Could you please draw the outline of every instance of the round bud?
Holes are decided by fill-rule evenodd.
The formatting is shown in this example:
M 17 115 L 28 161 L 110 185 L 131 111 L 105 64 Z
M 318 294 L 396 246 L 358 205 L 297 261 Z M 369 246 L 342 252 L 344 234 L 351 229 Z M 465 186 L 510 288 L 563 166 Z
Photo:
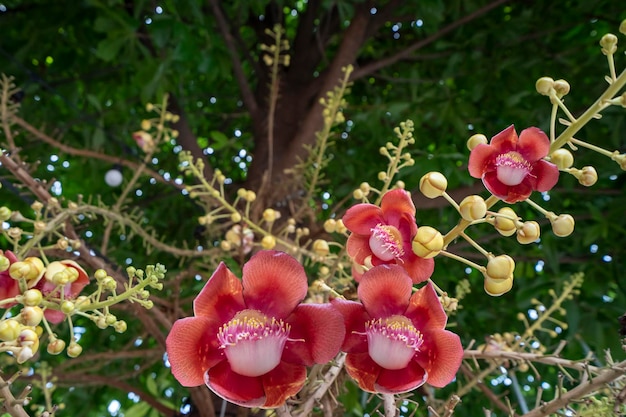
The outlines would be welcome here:
M 229 251 L 233 248 L 232 247 L 231 243 L 226 240 L 224 240 L 220 242 L 220 248 L 225 251 Z
M 263 238 L 261 242 L 261 247 L 262 245 L 263 249 L 269 250 L 274 248 L 276 244 L 276 241 L 274 237 L 270 235 L 268 235 Z
M 112 314 L 108 314 L 105 316 L 105 320 L 108 326 L 113 325 L 117 320 L 116 316 Z
M 5 341 L 12 341 L 16 340 L 19 335 L 22 326 L 17 320 L 13 319 L 4 319 L 0 324 L 0 340 Z
M 365 195 L 361 189 L 355 189 L 352 194 L 354 199 L 358 200 L 362 200 L 365 196 Z
M 517 231 L 517 239 L 519 243 L 524 244 L 529 244 L 534 242 L 538 240 L 540 236 L 540 228 L 538 223 L 534 221 L 525 221 L 522 225 Z
M 52 338 L 48 344 L 47 347 L 47 352 L 52 355 L 57 355 L 64 351 L 66 345 L 64 341 L 60 339 L 54 338 Z
M 420 179 L 419 186 L 420 191 L 428 198 L 433 199 L 442 195 L 446 191 L 447 187 L 447 179 L 442 173 L 433 171 L 426 174 Z
M 549 95 L 551 90 L 554 86 L 554 81 L 552 78 L 548 77 L 540 77 L 536 82 L 536 90 L 539 94 L 547 96 Z
M 586 166 L 582 168 L 580 177 L 578 179 L 580 184 L 588 187 L 593 185 L 597 182 L 598 176 L 596 171 L 594 167 L 590 166 Z
M 332 219 L 329 219 L 325 221 L 323 226 L 325 231 L 328 233 L 334 233 L 336 230 L 336 220 Z
M 515 267 L 515 262 L 510 256 L 506 255 L 501 255 L 499 256 L 491 257 L 487 263 L 486 270 L 484 274 L 485 278 L 489 278 L 495 280 L 502 280 L 512 278 Z
M 117 285 L 115 281 L 112 277 L 108 276 L 102 281 L 102 287 L 103 285 L 104 289 L 111 291 L 116 289 L 117 287 Z
M 444 244 L 444 240 L 442 234 L 435 228 L 428 226 L 419 226 L 417 233 L 412 242 L 412 251 L 418 256 L 425 259 L 435 257 L 443 250 Z
M 572 154 L 569 150 L 562 148 L 556 150 L 550 155 L 551 161 L 556 165 L 559 170 L 563 170 L 571 167 L 574 162 L 574 158 Z
M 248 190 L 246 193 L 245 200 L 248 202 L 254 202 L 256 199 L 256 193 L 253 191 Z
M 459 211 L 463 219 L 470 221 L 474 221 L 485 217 L 487 211 L 487 207 L 485 202 L 483 198 L 477 195 L 471 195 L 466 197 L 465 197 L 459 205 Z
M 99 316 L 95 321 L 96 326 L 101 329 L 105 329 L 109 326 L 108 325 L 104 316 Z
M 20 316 L 19 316 L 23 324 L 27 326 L 33 327 L 39 325 L 43 318 L 43 311 L 40 307 L 36 306 L 27 306 L 21 309 Z
M 347 227 L 346 227 L 341 219 L 340 219 L 336 221 L 336 232 L 342 234 L 346 233 L 347 231 Z
M 484 283 L 484 289 L 486 293 L 492 296 L 500 296 L 511 290 L 513 283 L 513 278 L 509 278 L 504 280 L 496 280 L 488 278 L 485 278 Z
M 269 208 L 265 209 L 262 215 L 264 220 L 269 223 L 273 222 L 280 217 L 280 213 L 273 209 Z
M 474 134 L 468 139 L 467 143 L 467 147 L 470 151 L 480 144 L 487 144 L 488 140 L 485 135 L 481 134 Z
M 99 281 L 107 277 L 108 274 L 107 273 L 104 269 L 99 269 L 95 271 L 94 275 L 95 279 Z
M 386 180 L 388 176 L 386 172 L 385 171 L 381 171 L 377 174 L 377 178 L 381 181 L 385 181 Z
M 23 293 L 22 299 L 22 303 L 27 306 L 36 306 L 40 304 L 43 298 L 41 291 L 37 289 L 29 289 Z
M 568 94 L 570 90 L 570 86 L 568 82 L 562 79 L 554 81 L 554 86 L 553 86 L 556 92 L 558 97 L 562 97 Z
M 508 207 L 502 207 L 498 212 L 494 220 L 494 226 L 499 233 L 504 236 L 510 236 L 517 232 L 517 228 L 516 224 L 517 220 L 517 215 L 512 208 Z
M 0 254 L 0 272 L 3 272 L 10 268 L 11 262 L 7 257 L 2 254 Z
M 74 302 L 68 300 L 64 300 L 61 304 L 61 311 L 65 314 L 69 314 L 73 313 L 75 309 L 75 305 Z
M 230 218 L 232 222 L 236 223 L 240 222 L 242 218 L 241 217 L 240 213 L 236 212 L 236 213 L 231 214 Z
M 79 356 L 82 352 L 82 348 L 79 344 L 75 342 L 71 342 L 68 347 L 67 350 L 67 355 L 72 358 L 75 358 Z
M 313 250 L 317 255 L 324 256 L 328 255 L 330 253 L 329 246 L 327 241 L 322 239 L 318 239 L 314 241 L 313 246 Z
M 117 333 L 124 333 L 127 329 L 127 324 L 125 321 L 121 320 L 118 321 L 113 324 L 113 326 L 114 328 Z
M 625 35 L 626 35 L 626 19 L 624 19 L 620 24 L 619 28 L 619 32 Z
M 575 220 L 571 215 L 567 214 L 561 214 L 555 218 L 551 219 L 551 223 L 553 232 L 556 236 L 560 237 L 564 237 L 568 236 L 573 232 L 575 224 Z
M 0 221 L 4 221 L 9 220 L 12 214 L 12 212 L 8 207 L 4 206 L 3 206 L 1 207 L 0 208 Z
M 359 189 L 361 189 L 366 196 L 369 192 L 370 192 L 371 188 L 368 182 L 362 182 L 359 187 Z
M 602 52 L 605 54 L 612 54 L 616 53 L 618 40 L 616 36 L 612 34 L 608 33 L 603 36 L 599 42 L 602 48 Z

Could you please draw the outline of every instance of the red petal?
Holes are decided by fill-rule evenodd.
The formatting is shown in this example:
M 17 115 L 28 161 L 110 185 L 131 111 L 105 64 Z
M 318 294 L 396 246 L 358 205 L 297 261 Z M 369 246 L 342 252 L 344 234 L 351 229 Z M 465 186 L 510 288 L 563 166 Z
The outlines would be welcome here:
M 547 155 L 549 151 L 550 141 L 545 133 L 537 127 L 531 127 L 524 130 L 520 133 L 517 150 L 530 164 L 534 163 Z
M 276 368 L 261 377 L 263 383 L 266 399 L 263 408 L 275 408 L 283 405 L 288 398 L 297 394 L 302 388 L 306 379 L 306 367 L 301 365 L 297 365 L 281 362 Z
M 455 376 L 459 368 L 463 358 L 463 349 L 458 335 L 446 330 L 438 330 L 423 333 L 424 342 L 420 348 L 420 352 L 417 353 L 414 360 L 428 372 L 428 383 L 436 387 L 442 387 L 448 384 Z
M 471 176 L 475 178 L 482 178 L 485 171 L 489 164 L 493 162 L 499 151 L 492 146 L 485 144 L 479 144 L 471 151 L 468 163 L 468 170 Z
M 536 177 L 537 181 L 536 180 L 535 190 L 542 192 L 547 191 L 553 188 L 558 181 L 559 177 L 559 171 L 556 165 L 553 164 L 544 160 L 541 160 L 536 162 L 533 166 L 530 174 Z
M 372 360 L 368 353 L 351 353 L 346 356 L 345 367 L 348 373 L 358 384 L 361 389 L 368 392 L 377 392 L 376 390 L 375 383 L 382 369 L 381 367 Z
M 419 387 L 425 383 L 428 377 L 426 371 L 418 364 L 414 361 L 410 361 L 406 368 L 395 370 L 382 369 L 375 385 L 377 392 L 389 394 L 394 394 L 407 392 Z
M 386 223 L 394 226 L 398 228 L 402 221 L 408 221 L 409 224 L 415 224 L 415 219 L 414 219 L 416 211 L 415 206 L 408 192 L 402 189 L 396 189 L 386 192 L 381 201 L 381 209 Z
M 362 235 L 370 235 L 373 228 L 380 223 L 384 223 L 383 214 L 382 210 L 377 206 L 372 204 L 362 203 L 351 207 L 347 210 L 342 219 L 343 222 L 347 229 L 354 233 Z
M 47 321 L 54 324 L 58 324 L 62 322 L 66 318 L 66 314 L 57 310 L 48 309 L 44 310 L 44 316 Z
M 508 197 L 510 187 L 504 184 L 497 179 L 497 175 L 496 171 L 491 171 L 484 174 L 483 183 L 488 190 L 495 196 L 503 200 L 504 200 Z
M 490 144 L 496 151 L 498 154 L 502 154 L 512 150 L 517 150 L 518 144 L 518 137 L 513 124 L 510 126 L 497 134 L 491 139 Z
M 245 309 L 245 305 L 243 299 L 241 282 L 227 267 L 222 261 L 218 267 L 200 292 L 196 297 L 193 304 L 194 316 L 204 316 L 213 317 L 223 324 L 229 321 L 237 312 Z
M 261 377 L 251 377 L 243 376 L 234 372 L 230 367 L 228 361 L 223 361 L 216 366 L 208 370 L 204 377 L 204 382 L 214 393 L 232 403 L 246 407 L 262 407 L 266 400 Z
M 362 265 L 366 257 L 373 256 L 371 249 L 369 245 L 369 240 L 370 236 L 360 235 L 353 233 L 348 237 L 346 246 L 346 250 L 349 256 L 358 264 Z
M 444 329 L 447 322 L 447 316 L 436 293 L 432 284 L 429 283 L 418 290 L 411 296 L 409 304 L 404 315 L 411 320 L 415 327 L 422 332 L 429 329 Z
M 408 305 L 412 290 L 412 281 L 404 269 L 397 265 L 381 265 L 373 268 L 363 274 L 357 290 L 358 296 L 369 315 L 374 318 L 383 318 L 399 314 L 403 314 Z
M 341 350 L 348 353 L 362 353 L 368 351 L 367 340 L 365 332 L 365 322 L 371 319 L 365 310 L 362 304 L 357 302 L 340 299 L 332 299 L 331 304 L 343 316 L 345 331 L 345 338 L 341 347 Z
M 405 269 L 415 284 L 428 280 L 433 275 L 435 264 L 433 258 L 425 259 L 417 256 L 412 251 L 407 252 L 403 258 L 404 263 L 397 263 Z
M 261 251 L 253 255 L 243 268 L 243 290 L 245 302 L 248 308 L 259 310 L 270 317 L 281 318 L 286 318 L 306 296 L 308 291 L 307 278 L 303 267 L 297 260 L 283 252 L 273 251 Z
M 286 322 L 290 324 L 291 328 L 282 359 L 288 362 L 310 366 L 316 363 L 326 363 L 337 355 L 344 340 L 345 328 L 342 315 L 333 307 L 329 304 L 304 304 L 297 307 L 292 315 L 287 318 Z
M 184 386 L 198 386 L 203 384 L 205 371 L 225 359 L 223 352 L 219 347 L 217 336 L 219 324 L 206 316 L 184 318 L 176 321 L 166 339 L 166 348 L 173 375 Z
M 11 278 L 7 271 L 0 273 L 0 301 L 17 296 L 20 292 L 18 280 Z M 9 304 L 2 304 L 1 308 L 7 308 L 16 303 L 8 305 Z

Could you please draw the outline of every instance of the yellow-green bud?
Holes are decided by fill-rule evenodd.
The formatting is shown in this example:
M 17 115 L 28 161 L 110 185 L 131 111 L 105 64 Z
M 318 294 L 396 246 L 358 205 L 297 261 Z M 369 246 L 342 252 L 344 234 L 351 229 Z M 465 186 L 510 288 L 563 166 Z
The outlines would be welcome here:
M 109 326 L 108 325 L 104 316 L 99 316 L 95 321 L 96 326 L 101 329 L 105 329 Z
M 112 277 L 108 276 L 102 281 L 102 285 L 104 289 L 111 291 L 116 289 L 117 287 L 117 285 L 115 281 Z
M 80 296 L 75 299 L 74 303 L 76 308 L 80 309 L 82 311 L 86 310 L 89 305 L 91 304 L 91 300 L 89 297 L 85 296 Z
M 20 331 L 22 327 L 20 323 L 16 320 L 11 318 L 12 319 L 6 319 L 0 322 L 0 340 L 5 341 L 11 341 L 16 340 L 19 335 Z
M 507 279 L 501 280 L 496 280 L 488 278 L 485 278 L 484 283 L 484 289 L 486 293 L 492 296 L 500 296 L 509 291 L 510 291 L 513 285 L 513 277 Z
M 9 268 L 11 264 L 9 259 L 5 256 L 1 254 L 0 255 L 0 272 L 4 272 L 5 271 Z
M 263 238 L 261 242 L 261 247 L 262 245 L 263 249 L 269 250 L 274 248 L 276 244 L 276 241 L 274 237 L 270 235 L 268 235 Z
M 540 236 L 540 228 L 538 223 L 534 221 L 525 221 L 522 225 L 517 231 L 517 239 L 519 243 L 524 244 L 529 244 L 535 242 Z
M 36 306 L 27 306 L 22 308 L 19 316 L 23 324 L 27 326 L 33 327 L 39 325 L 43 318 L 43 311 L 40 307 Z
M 366 196 L 369 192 L 370 192 L 371 188 L 368 182 L 362 182 L 359 187 L 359 189 L 361 189 Z
M 485 274 L 485 278 L 488 278 L 496 280 L 502 280 L 512 278 L 515 267 L 515 262 L 510 256 L 506 255 L 501 255 L 499 256 L 491 257 L 488 262 L 486 268 Z
M 270 208 L 266 209 L 265 209 L 262 215 L 264 220 L 269 223 L 273 222 L 280 217 L 280 212 Z
M 554 88 L 554 80 L 550 77 L 540 77 L 536 82 L 536 90 L 539 94 L 547 96 L 549 96 L 551 89 Z
M 42 293 L 37 289 L 29 289 L 23 293 L 22 299 L 22 303 L 27 306 L 36 306 L 40 304 L 43 298 Z
M 620 24 L 619 28 L 619 32 L 625 35 L 626 35 L 626 19 L 624 19 Z
M 107 272 L 103 269 L 99 269 L 95 271 L 94 275 L 95 279 L 99 281 L 104 279 L 108 276 Z
M 240 222 L 242 218 L 240 214 L 241 213 L 235 212 L 237 213 L 232 213 L 230 217 L 232 222 L 236 223 Z
M 428 226 L 419 226 L 417 233 L 412 242 L 412 251 L 418 256 L 422 258 L 431 258 L 436 256 L 443 250 L 444 244 L 444 240 L 442 234 L 435 228 Z
M 112 314 L 108 314 L 105 316 L 105 320 L 107 324 L 108 325 L 113 325 L 117 320 L 116 316 Z
M 150 129 L 151 125 L 151 123 L 149 120 L 143 119 L 145 120 L 142 120 L 140 125 L 141 129 L 146 131 Z
M 336 232 L 342 234 L 346 233 L 347 232 L 347 228 L 346 227 L 341 219 L 340 219 L 336 221 Z
M 245 200 L 248 202 L 254 202 L 256 199 L 256 193 L 253 191 L 248 190 L 246 193 Z
M 245 199 L 245 198 L 247 194 L 247 190 L 243 188 L 239 188 L 237 191 L 237 196 L 240 198 Z
M 483 198 L 477 195 L 471 195 L 466 197 L 465 197 L 459 205 L 459 211 L 463 219 L 470 221 L 474 221 L 485 217 L 487 211 L 487 207 L 485 202 Z
M 39 258 L 33 257 L 28 257 L 23 261 L 19 261 L 12 264 L 9 269 L 9 274 L 12 278 L 17 279 L 25 279 L 28 281 L 34 281 L 41 277 L 45 270 L 44 264 Z
M 580 177 L 578 179 L 580 184 L 588 187 L 593 185 L 597 182 L 598 176 L 596 171 L 594 167 L 590 166 L 586 166 L 582 168 Z
M 575 220 L 571 215 L 567 214 L 562 214 L 550 220 L 551 221 L 552 229 L 554 234 L 559 237 L 564 237 L 569 236 L 573 232 L 575 224 Z
M 61 311 L 65 314 L 69 314 L 73 313 L 75 309 L 75 305 L 74 302 L 68 300 L 64 300 L 61 304 Z
M 616 36 L 612 34 L 608 33 L 603 36 L 599 42 L 602 48 L 602 53 L 606 55 L 612 54 L 616 53 L 618 40 Z
M 232 247 L 231 243 L 226 240 L 222 240 L 220 243 L 220 248 L 225 251 L 229 251 L 233 248 Z
M 574 162 L 574 158 L 572 154 L 569 150 L 562 148 L 556 150 L 550 155 L 551 161 L 556 165 L 559 170 L 563 170 L 571 167 Z
M 82 352 L 82 347 L 77 343 L 73 341 L 71 341 L 67 349 L 67 355 L 72 358 L 75 358 L 79 356 Z
M 395 187 L 399 189 L 405 189 L 406 185 L 404 181 L 400 180 L 399 180 L 395 182 Z
M 442 195 L 446 191 L 448 183 L 446 177 L 442 173 L 433 171 L 426 174 L 420 179 L 419 186 L 420 191 L 428 198 L 433 199 Z
M 362 200 L 365 196 L 365 195 L 361 189 L 355 189 L 352 194 L 354 199 L 358 200 Z
M 516 222 L 517 220 L 517 214 L 509 207 L 503 207 L 498 211 L 498 215 L 495 216 L 494 222 L 494 226 L 499 233 L 504 236 L 510 236 L 517 232 Z M 510 220 L 515 218 L 516 220 Z
M 568 82 L 566 80 L 560 79 L 561 80 L 556 80 L 553 87 L 558 97 L 562 97 L 568 94 L 570 90 L 570 86 Z
M 384 171 L 380 171 L 377 175 L 378 180 L 383 181 L 385 181 L 386 180 L 388 176 L 386 172 Z
M 117 333 L 124 333 L 127 329 L 127 324 L 125 321 L 121 320 L 118 321 L 113 324 L 113 326 L 114 328 Z
M 314 241 L 313 246 L 313 250 L 317 255 L 324 256 L 328 255 L 330 253 L 329 246 L 327 241 L 322 239 L 318 239 Z
M 3 206 L 1 207 L 0 208 L 0 221 L 4 221 L 9 220 L 12 214 L 12 212 L 8 207 L 4 206 Z
M 33 222 L 33 227 L 34 231 L 36 234 L 45 231 L 46 227 L 46 223 L 40 220 Z
M 325 231 L 328 233 L 334 233 L 336 230 L 336 220 L 332 219 L 329 219 L 325 221 L 323 226 Z
M 52 355 L 57 355 L 64 351 L 66 345 L 64 341 L 60 339 L 54 338 L 52 338 L 48 344 L 47 347 L 47 352 Z
M 488 140 L 484 134 L 473 134 L 468 140 L 466 144 L 467 147 L 470 151 L 480 144 L 487 144 Z

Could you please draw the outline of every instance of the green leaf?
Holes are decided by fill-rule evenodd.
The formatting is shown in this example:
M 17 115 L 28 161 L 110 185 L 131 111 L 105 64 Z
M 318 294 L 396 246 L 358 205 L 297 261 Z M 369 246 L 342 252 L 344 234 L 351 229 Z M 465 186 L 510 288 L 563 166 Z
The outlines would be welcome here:
M 143 417 L 147 415 L 151 410 L 151 406 L 148 403 L 144 402 L 140 402 L 132 406 L 127 410 L 124 412 L 124 416 L 127 417 Z
M 126 39 L 122 37 L 118 37 L 114 38 L 108 38 L 104 39 L 98 43 L 97 47 L 95 52 L 96 56 L 105 61 L 111 61 L 117 56 L 119 52 L 126 42 Z

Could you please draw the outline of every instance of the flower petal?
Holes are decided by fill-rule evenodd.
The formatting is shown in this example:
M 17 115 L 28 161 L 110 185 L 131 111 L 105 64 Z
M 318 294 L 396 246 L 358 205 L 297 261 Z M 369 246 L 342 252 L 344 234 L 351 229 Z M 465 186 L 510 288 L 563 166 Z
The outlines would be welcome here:
M 432 284 L 429 283 L 418 290 L 411 296 L 408 308 L 403 314 L 412 321 L 413 325 L 422 332 L 428 329 L 444 329 L 447 322 L 447 317 Z
M 291 364 L 285 362 L 281 362 L 278 366 L 271 371 L 261 377 L 266 397 L 265 403 L 263 404 L 263 408 L 275 408 L 283 405 L 288 398 L 297 394 L 302 388 L 306 379 L 306 366 Z
M 354 233 L 362 235 L 370 235 L 373 228 L 380 223 L 384 223 L 383 214 L 382 210 L 378 206 L 367 203 L 360 203 L 362 204 L 357 204 L 348 209 L 342 218 L 342 220 L 347 229 Z
M 410 249 L 403 258 L 404 263 L 400 264 L 406 271 L 411 278 L 413 283 L 416 284 L 428 280 L 432 275 L 434 271 L 435 263 L 433 258 L 425 259 L 417 256 Z
M 518 145 L 518 137 L 513 124 L 511 125 L 505 129 L 494 136 L 490 141 L 490 145 L 496 150 L 498 154 L 502 154 L 517 149 Z
M 425 383 L 428 377 L 427 373 L 419 364 L 412 360 L 405 368 L 397 370 L 390 370 L 382 368 L 379 376 L 375 384 L 376 391 L 381 393 L 390 394 L 394 394 L 407 392 L 419 387 Z
M 458 335 L 446 330 L 434 330 L 430 332 L 424 332 L 423 337 L 424 342 L 420 348 L 420 352 L 417 353 L 414 360 L 429 373 L 427 382 L 431 385 L 437 387 L 442 387 L 448 384 L 455 376 L 459 368 L 463 358 L 463 349 Z
M 79 264 L 74 261 L 70 260 L 64 260 L 59 262 L 67 267 L 74 268 L 78 273 L 78 278 L 68 286 L 66 286 L 65 293 L 65 297 L 70 299 L 74 299 L 81 293 L 84 288 L 90 281 L 88 276 L 86 272 Z
M 468 163 L 468 170 L 471 176 L 475 178 L 482 178 L 485 171 L 493 162 L 499 151 L 490 145 L 484 144 L 479 144 L 471 151 Z
M 57 310 L 48 309 L 44 310 L 44 316 L 47 321 L 53 324 L 58 324 L 62 322 L 66 318 L 66 314 Z
M 358 264 L 362 265 L 366 257 L 373 255 L 371 249 L 369 245 L 369 235 L 360 235 L 353 233 L 348 237 L 346 245 L 346 250 L 349 256 Z
M 536 162 L 533 166 L 530 174 L 536 178 L 536 184 L 534 188 L 538 191 L 542 192 L 547 191 L 553 188 L 558 181 L 559 177 L 559 171 L 556 165 L 552 163 L 548 162 L 544 160 L 541 160 Z
M 342 315 L 329 304 L 304 304 L 297 307 L 292 315 L 285 320 L 291 327 L 288 340 L 284 349 L 282 360 L 289 362 L 310 366 L 316 363 L 326 363 L 337 355 L 344 340 L 345 328 Z
M 358 384 L 361 389 L 368 392 L 377 392 L 376 389 L 375 383 L 382 369 L 381 367 L 372 360 L 368 353 L 349 353 L 346 357 L 345 368 L 348 373 Z
M 216 366 L 208 370 L 204 375 L 204 381 L 209 388 L 216 394 L 222 398 L 235 404 L 246 407 L 262 407 L 266 401 L 262 380 L 262 377 L 251 377 L 243 376 L 234 372 L 230 367 L 228 361 L 223 361 Z
M 0 274 L 0 301 L 17 296 L 20 292 L 19 285 L 19 281 L 11 278 L 7 270 L 1 273 Z M 16 303 L 11 304 L 3 304 L 1 308 L 8 308 Z
M 381 200 L 381 209 L 386 223 L 399 228 L 401 224 L 408 224 L 411 228 L 411 232 L 416 233 L 415 218 L 416 209 L 410 195 L 406 190 L 400 189 L 394 189 L 384 194 Z M 412 223 L 413 227 L 410 226 Z
M 525 129 L 520 133 L 517 150 L 530 164 L 534 163 L 547 155 L 550 147 L 550 141 L 546 134 L 543 131 L 536 127 L 530 127 Z
M 348 353 L 362 353 L 368 351 L 367 338 L 365 331 L 365 322 L 371 319 L 365 310 L 362 304 L 357 302 L 340 299 L 332 299 L 330 304 L 343 316 L 345 331 L 345 338 L 341 347 L 341 350 Z
M 407 307 L 412 290 L 412 280 L 401 266 L 395 265 L 381 265 L 373 268 L 363 274 L 357 290 L 359 299 L 361 300 L 365 309 L 372 318 L 383 318 L 398 314 L 403 314 Z
M 203 384 L 205 371 L 225 359 L 223 352 L 219 347 L 217 336 L 219 323 L 208 317 L 202 316 L 184 318 L 176 321 L 168 334 L 166 341 L 166 348 L 173 375 L 184 387 L 198 386 Z
M 308 291 L 307 278 L 303 267 L 296 259 L 285 253 L 276 251 L 261 251 L 253 255 L 243 268 L 243 291 L 245 302 L 248 308 L 259 310 L 270 317 L 281 318 L 286 318 L 306 296 Z
M 209 279 L 203 288 L 194 300 L 193 307 L 195 316 L 205 316 L 214 317 L 223 324 L 227 322 L 239 311 L 245 309 L 245 304 L 243 299 L 241 282 L 228 268 L 225 263 L 221 262 L 218 267 Z

